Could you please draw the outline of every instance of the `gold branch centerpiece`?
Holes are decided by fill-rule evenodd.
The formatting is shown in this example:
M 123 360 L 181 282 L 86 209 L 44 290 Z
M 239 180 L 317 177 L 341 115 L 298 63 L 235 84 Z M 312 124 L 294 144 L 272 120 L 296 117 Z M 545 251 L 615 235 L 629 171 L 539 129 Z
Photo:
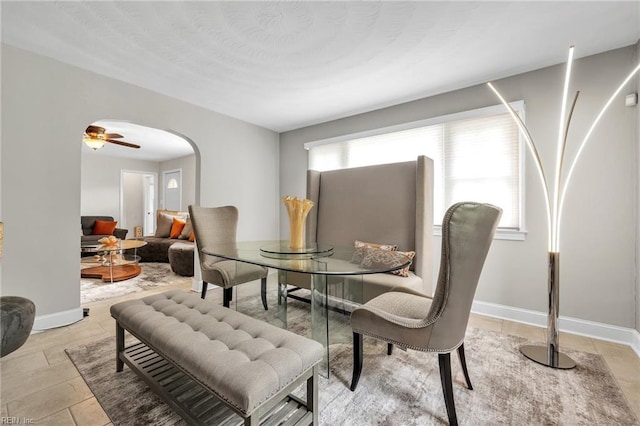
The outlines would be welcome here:
M 290 227 L 290 248 L 295 250 L 304 249 L 305 247 L 305 232 L 306 220 L 309 212 L 315 204 L 311 200 L 298 198 L 291 196 L 286 196 L 282 198 L 282 200 L 288 212 Z

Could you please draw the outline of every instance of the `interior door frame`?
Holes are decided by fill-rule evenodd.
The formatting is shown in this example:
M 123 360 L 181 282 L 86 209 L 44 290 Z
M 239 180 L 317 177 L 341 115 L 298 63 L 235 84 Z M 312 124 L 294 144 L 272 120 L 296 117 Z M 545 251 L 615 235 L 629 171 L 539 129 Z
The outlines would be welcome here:
M 181 207 L 176 210 L 181 212 L 182 208 L 183 192 L 182 190 L 183 186 L 183 177 L 182 168 L 176 168 L 178 169 L 162 170 L 162 195 L 163 193 L 162 204 L 164 209 L 167 209 L 166 203 L 167 177 L 168 174 L 174 173 L 178 172 L 180 176 L 180 180 L 178 189 L 179 197 L 179 206 Z

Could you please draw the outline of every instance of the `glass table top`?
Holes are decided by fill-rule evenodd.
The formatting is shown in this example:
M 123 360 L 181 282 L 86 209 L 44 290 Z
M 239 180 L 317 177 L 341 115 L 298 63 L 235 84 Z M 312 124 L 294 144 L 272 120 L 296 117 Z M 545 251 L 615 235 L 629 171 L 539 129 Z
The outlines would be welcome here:
M 359 252 L 352 246 L 341 246 L 329 244 L 313 244 L 302 250 L 289 250 L 288 241 L 276 241 L 255 241 L 207 246 L 200 250 L 205 254 L 276 269 L 283 271 L 325 275 L 357 275 L 370 274 L 393 271 L 410 265 L 411 260 L 398 252 L 375 250 L 370 249 L 370 253 Z
M 116 251 L 139 248 L 147 244 L 145 241 L 139 240 L 119 240 L 114 244 L 109 244 L 109 245 L 97 243 L 85 244 L 81 244 L 81 252 L 109 252 Z

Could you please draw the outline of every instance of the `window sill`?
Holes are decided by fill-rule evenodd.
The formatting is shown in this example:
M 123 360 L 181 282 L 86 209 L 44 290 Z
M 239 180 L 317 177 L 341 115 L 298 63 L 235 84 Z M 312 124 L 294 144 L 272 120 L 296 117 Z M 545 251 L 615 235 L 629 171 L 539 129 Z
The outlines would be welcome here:
M 499 229 L 496 230 L 494 237 L 495 240 L 505 240 L 520 241 L 524 241 L 527 232 L 522 230 L 504 229 Z M 434 225 L 434 236 L 442 237 L 442 230 L 441 225 Z

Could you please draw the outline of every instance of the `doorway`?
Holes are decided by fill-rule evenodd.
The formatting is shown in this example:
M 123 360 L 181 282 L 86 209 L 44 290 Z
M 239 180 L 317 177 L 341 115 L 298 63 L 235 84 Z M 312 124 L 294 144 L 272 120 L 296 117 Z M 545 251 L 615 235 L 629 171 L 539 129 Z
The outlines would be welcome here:
M 104 127 L 108 133 L 120 133 L 127 139 L 140 145 L 141 149 L 131 149 L 113 144 L 106 144 L 98 150 L 92 150 L 84 143 L 80 144 L 82 160 L 81 165 L 81 187 L 80 214 L 111 216 L 118 222 L 118 228 L 128 229 L 127 238 L 134 238 L 139 227 L 143 228 L 142 236 L 154 236 L 156 228 L 157 210 L 165 206 L 164 176 L 163 171 L 178 171 L 173 195 L 169 192 L 167 207 L 183 211 L 182 205 L 200 205 L 200 196 L 201 164 L 199 151 L 195 142 L 188 137 L 173 130 L 147 127 L 124 120 L 95 120 L 91 125 Z M 125 189 L 125 181 L 133 180 L 138 190 L 137 198 L 129 197 Z M 200 267 L 195 267 L 192 288 L 198 291 L 201 284 Z M 84 289 L 81 293 L 81 301 L 87 293 Z M 196 256 L 195 265 L 200 265 Z
M 121 187 L 120 185 L 121 210 L 120 215 L 122 227 L 134 231 L 134 237 L 153 235 L 155 231 L 156 203 L 157 197 L 157 173 L 147 171 L 121 170 Z M 136 228 L 141 228 L 141 235 L 135 235 Z

